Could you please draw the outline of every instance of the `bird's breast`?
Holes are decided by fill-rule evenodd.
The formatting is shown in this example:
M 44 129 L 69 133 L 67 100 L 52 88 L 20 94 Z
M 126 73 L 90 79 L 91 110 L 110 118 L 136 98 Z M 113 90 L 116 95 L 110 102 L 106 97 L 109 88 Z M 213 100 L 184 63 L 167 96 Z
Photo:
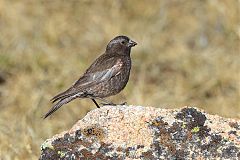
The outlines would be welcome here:
M 110 83 L 112 88 L 114 88 L 115 94 L 119 93 L 126 85 L 129 79 L 131 67 L 131 59 L 125 59 L 127 60 L 123 61 L 123 64 L 119 73 L 115 76 L 110 79 Z

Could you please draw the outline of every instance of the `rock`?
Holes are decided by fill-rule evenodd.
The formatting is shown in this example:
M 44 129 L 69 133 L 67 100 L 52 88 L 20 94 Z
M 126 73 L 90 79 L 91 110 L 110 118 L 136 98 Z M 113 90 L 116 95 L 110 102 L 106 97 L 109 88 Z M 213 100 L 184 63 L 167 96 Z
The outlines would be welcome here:
M 47 140 L 42 144 L 40 160 L 53 159 L 87 159 L 92 160 L 97 159 L 101 160 L 106 159 L 147 159 L 145 160 L 160 159 L 240 159 L 240 121 L 238 120 L 224 118 L 214 115 L 210 115 L 196 108 L 186 107 L 179 109 L 164 109 L 148 107 L 134 106 L 104 106 L 99 109 L 91 110 L 83 119 L 78 121 L 71 129 L 55 136 Z

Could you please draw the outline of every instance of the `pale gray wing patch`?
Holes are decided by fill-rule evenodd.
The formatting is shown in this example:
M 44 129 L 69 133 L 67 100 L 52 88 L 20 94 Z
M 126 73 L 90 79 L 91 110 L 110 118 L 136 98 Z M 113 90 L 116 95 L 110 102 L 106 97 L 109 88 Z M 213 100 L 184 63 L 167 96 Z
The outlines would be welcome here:
M 120 73 L 121 68 L 123 64 L 120 59 L 119 59 L 116 64 L 111 67 L 111 68 L 103 70 L 104 71 L 99 71 L 92 73 L 88 73 L 86 74 L 73 85 L 81 85 L 79 86 L 83 87 L 103 82 L 103 81 L 107 81 L 113 77 L 114 76 L 115 76 Z
M 100 82 L 107 81 L 114 76 L 120 73 L 121 68 L 123 64 L 122 64 L 121 60 L 118 60 L 116 64 L 110 68 L 103 71 L 96 72 L 94 73 L 90 73 L 89 75 L 89 79 L 90 83 L 93 82 Z

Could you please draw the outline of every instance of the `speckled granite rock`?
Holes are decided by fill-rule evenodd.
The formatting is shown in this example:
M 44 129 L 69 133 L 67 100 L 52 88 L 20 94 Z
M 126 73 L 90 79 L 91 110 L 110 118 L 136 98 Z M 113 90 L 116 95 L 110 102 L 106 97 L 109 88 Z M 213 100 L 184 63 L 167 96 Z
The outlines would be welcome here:
M 97 159 L 101 160 L 106 159 L 147 159 L 145 160 L 160 159 L 240 159 L 240 121 L 238 120 L 224 118 L 214 115 L 209 115 L 202 111 L 195 108 L 186 107 L 181 109 L 165 109 L 136 106 L 106 106 L 99 109 L 91 110 L 83 119 L 78 121 L 70 130 L 54 136 L 54 137 L 45 141 L 41 147 L 42 152 L 40 158 L 41 160 L 50 159 L 86 159 L 93 160 Z

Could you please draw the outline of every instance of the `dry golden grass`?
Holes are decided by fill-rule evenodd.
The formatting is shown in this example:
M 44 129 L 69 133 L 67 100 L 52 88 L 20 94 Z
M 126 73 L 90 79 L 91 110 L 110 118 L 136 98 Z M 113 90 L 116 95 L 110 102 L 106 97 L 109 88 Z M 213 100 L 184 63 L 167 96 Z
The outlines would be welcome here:
M 222 116 L 240 118 L 240 97 L 239 93 L 240 87 L 240 67 L 239 44 L 240 34 L 239 1 L 235 0 L 222 1 L 218 0 L 207 1 L 169 0 L 164 1 L 156 0 L 140 1 L 136 0 L 126 1 L 115 1 L 105 0 L 85 1 L 68 0 L 34 1 L 0 0 L 0 75 L 7 81 L 0 84 L 0 159 L 38 159 L 40 152 L 40 144 L 47 138 L 71 127 L 76 121 L 84 116 L 87 112 L 96 107 L 88 100 L 77 100 L 63 107 L 50 118 L 46 120 L 40 118 L 51 106 L 49 99 L 57 93 L 65 89 L 72 84 L 97 56 L 103 52 L 108 41 L 116 35 L 125 34 L 137 41 L 139 45 L 132 50 L 133 67 L 129 83 L 124 91 L 111 99 L 115 101 L 126 101 L 130 104 L 170 108 L 179 107 L 186 105 L 198 106 L 213 114 L 218 114 Z

